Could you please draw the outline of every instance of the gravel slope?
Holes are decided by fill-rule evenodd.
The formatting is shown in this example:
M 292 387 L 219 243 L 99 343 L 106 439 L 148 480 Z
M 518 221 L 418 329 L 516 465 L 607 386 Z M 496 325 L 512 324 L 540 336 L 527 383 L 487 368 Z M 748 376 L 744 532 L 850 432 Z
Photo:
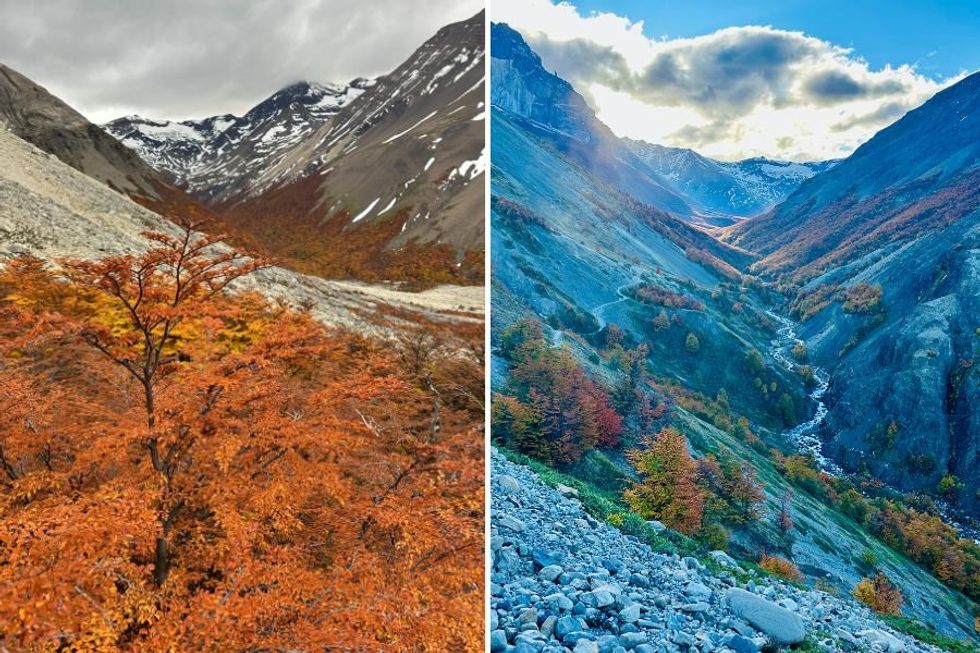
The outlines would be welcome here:
M 531 470 L 511 463 L 495 450 L 492 454 L 491 555 L 491 650 L 518 653 L 624 653 L 652 653 L 669 651 L 754 653 L 768 646 L 806 642 L 826 651 L 940 651 L 889 628 L 863 605 L 814 590 L 806 590 L 738 569 L 735 561 L 716 551 L 711 571 L 700 560 L 653 552 L 646 544 L 588 516 L 569 488 L 559 492 L 543 484 Z

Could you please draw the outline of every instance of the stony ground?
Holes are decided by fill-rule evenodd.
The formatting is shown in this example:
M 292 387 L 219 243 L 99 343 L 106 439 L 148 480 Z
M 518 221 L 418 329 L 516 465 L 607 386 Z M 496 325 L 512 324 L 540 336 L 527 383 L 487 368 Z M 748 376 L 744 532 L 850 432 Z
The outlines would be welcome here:
M 27 253 L 46 260 L 68 257 L 90 259 L 142 250 L 150 244 L 140 233 L 144 231 L 174 231 L 174 225 L 97 181 L 79 172 L 14 135 L 0 123 L 0 259 Z M 310 306 L 313 314 L 326 324 L 386 337 L 397 331 L 399 326 L 393 318 L 371 318 L 375 311 L 384 307 L 402 308 L 431 319 L 482 320 L 484 288 L 478 287 L 440 286 L 421 293 L 400 292 L 391 286 L 327 280 L 272 266 L 243 280 L 241 286 L 296 305 Z
M 658 653 L 667 651 L 751 653 L 776 646 L 802 645 L 812 650 L 843 651 L 940 651 L 889 628 L 868 609 L 854 601 L 798 587 L 744 570 L 723 552 L 712 552 L 712 572 L 701 560 L 654 552 L 645 544 L 586 514 L 571 488 L 551 489 L 527 468 L 510 463 L 495 450 L 492 454 L 491 571 L 491 652 L 524 653 Z

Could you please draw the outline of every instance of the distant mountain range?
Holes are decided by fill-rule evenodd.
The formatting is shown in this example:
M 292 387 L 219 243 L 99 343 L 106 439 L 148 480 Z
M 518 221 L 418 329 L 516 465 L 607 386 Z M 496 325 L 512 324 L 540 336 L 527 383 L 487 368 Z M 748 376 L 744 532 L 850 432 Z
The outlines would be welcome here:
M 291 149 L 307 138 L 346 105 L 374 84 L 373 80 L 358 78 L 345 85 L 323 85 L 313 82 L 300 82 L 280 90 L 240 117 L 229 114 L 177 122 L 132 116 L 120 118 L 103 125 L 105 130 L 174 182 L 205 201 L 220 203 L 251 192 L 255 181 L 278 162 Z
M 734 162 L 717 161 L 701 155 L 689 149 L 669 147 L 628 139 L 623 140 L 632 152 L 690 204 L 707 223 L 723 222 L 760 215 L 776 205 L 808 179 L 836 165 L 837 161 L 795 163 L 756 157 Z

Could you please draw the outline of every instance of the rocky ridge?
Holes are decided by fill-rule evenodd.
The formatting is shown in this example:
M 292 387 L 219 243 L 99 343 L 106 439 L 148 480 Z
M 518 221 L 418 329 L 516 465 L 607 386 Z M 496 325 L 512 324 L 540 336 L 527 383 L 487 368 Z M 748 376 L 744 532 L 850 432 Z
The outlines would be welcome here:
M 887 626 L 868 609 L 859 604 L 818 591 L 804 589 L 745 570 L 723 552 L 711 552 L 709 564 L 694 558 L 655 552 L 642 542 L 588 516 L 571 487 L 548 488 L 531 469 L 511 463 L 494 449 L 492 459 L 490 650 L 495 653 L 658 653 L 670 651 L 750 653 L 780 645 L 812 644 L 824 651 L 939 651 Z
M 171 180 L 204 201 L 218 204 L 234 200 L 251 192 L 254 182 L 283 158 L 289 151 L 326 123 L 344 107 L 374 85 L 375 81 L 358 77 L 347 84 L 321 84 L 313 82 L 299 82 L 279 90 L 240 117 L 228 114 L 178 122 L 131 116 L 116 119 L 101 127 Z

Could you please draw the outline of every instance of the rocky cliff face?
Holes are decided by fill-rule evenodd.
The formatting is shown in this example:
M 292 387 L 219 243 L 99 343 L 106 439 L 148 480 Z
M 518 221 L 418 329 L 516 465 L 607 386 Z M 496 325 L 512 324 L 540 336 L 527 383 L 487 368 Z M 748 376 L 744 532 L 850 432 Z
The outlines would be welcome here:
M 0 64 L 0 121 L 13 133 L 43 150 L 52 154 L 74 168 L 122 192 L 153 198 L 157 197 L 163 178 L 134 153 L 120 144 L 41 86 L 5 65 Z
M 538 55 L 529 47 L 520 34 L 505 24 L 492 24 L 491 103 L 498 111 L 532 130 L 538 138 L 549 143 L 565 157 L 586 169 L 597 179 L 670 213 L 686 218 L 693 218 L 695 210 L 662 179 L 629 150 L 595 115 L 584 99 L 568 82 L 545 70 Z
M 619 651 L 654 653 L 658 651 L 726 650 L 747 653 L 809 641 L 827 651 L 873 650 L 900 651 L 938 651 L 888 627 L 864 606 L 817 591 L 807 591 L 745 570 L 723 552 L 714 552 L 704 560 L 653 551 L 646 544 L 588 515 L 571 487 L 548 488 L 528 469 L 510 463 L 494 450 L 492 457 L 490 645 L 493 652 L 532 650 L 544 653 Z

